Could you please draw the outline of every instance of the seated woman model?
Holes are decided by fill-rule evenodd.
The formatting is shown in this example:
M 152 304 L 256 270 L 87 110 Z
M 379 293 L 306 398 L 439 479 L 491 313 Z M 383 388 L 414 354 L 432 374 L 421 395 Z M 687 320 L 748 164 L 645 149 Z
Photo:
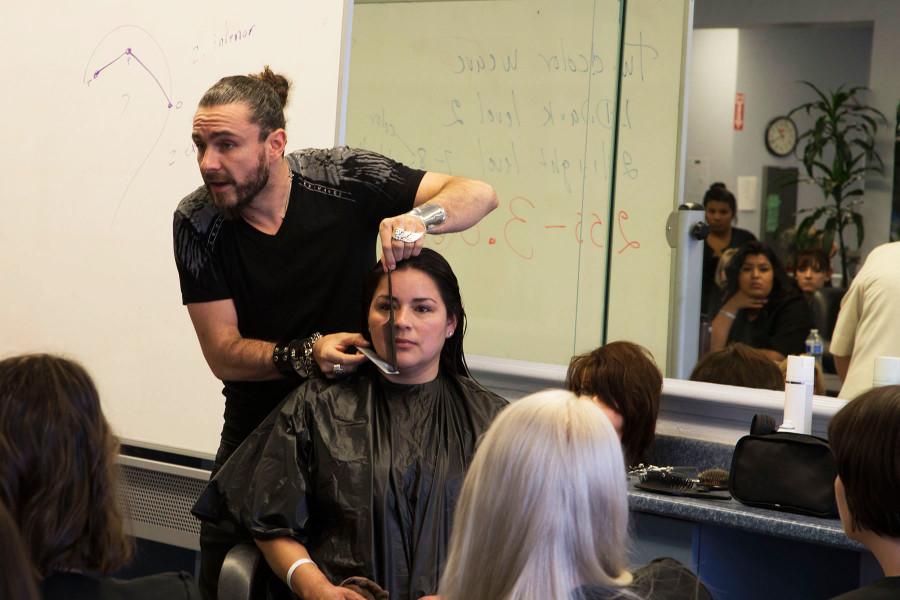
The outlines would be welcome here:
M 166 574 L 125 581 L 97 577 L 94 573 L 108 573 L 126 565 L 132 554 L 132 541 L 126 536 L 117 500 L 117 465 L 118 443 L 102 413 L 96 388 L 84 369 L 70 360 L 48 355 L 27 355 L 0 360 L 0 501 L 7 507 L 18 527 L 31 563 L 31 575 L 39 582 L 43 600 L 186 598 L 200 598 L 195 586 L 187 574 Z
M 656 424 L 662 387 L 662 375 L 648 350 L 634 343 L 623 341 L 616 341 L 571 359 L 566 376 L 566 388 L 579 395 L 590 397 L 599 403 L 616 430 L 621 440 L 627 464 L 633 465 L 645 460 L 647 451 L 654 441 Z
M 547 390 L 513 402 L 490 427 L 480 445 L 464 482 L 455 517 L 446 569 L 441 580 L 439 600 L 503 599 L 507 600 L 568 599 L 577 600 L 645 598 L 665 600 L 711 597 L 696 577 L 671 558 L 656 561 L 632 574 L 627 568 L 628 526 L 627 480 L 619 441 L 611 424 L 597 403 L 563 390 Z
M 834 416 L 829 425 L 829 441 L 836 464 L 835 494 L 841 522 L 848 537 L 865 545 L 879 562 L 885 577 L 863 588 L 838 596 L 838 600 L 869 600 L 894 599 L 900 597 L 900 386 L 886 386 L 872 389 L 851 401 Z
M 774 252 L 767 246 L 759 242 L 753 241 L 742 246 L 730 261 L 727 270 L 727 285 L 722 305 L 712 322 L 710 351 L 722 350 L 728 343 L 741 342 L 759 350 L 773 361 L 780 361 L 790 354 L 802 354 L 805 349 L 805 340 L 812 326 L 811 310 L 793 281 L 788 278 Z
M 711 312 L 718 308 L 720 296 L 719 289 L 716 284 L 716 272 L 720 259 L 727 250 L 737 248 L 745 243 L 756 239 L 752 232 L 733 226 L 737 214 L 735 197 L 726 187 L 724 183 L 718 182 L 712 184 L 702 197 L 706 221 L 709 227 L 709 233 L 704 243 L 701 301 L 701 314 L 712 318 Z
M 290 589 L 302 598 L 360 598 L 353 592 L 335 585 L 352 576 L 369 578 L 388 591 L 392 600 L 416 599 L 436 591 L 448 539 L 453 508 L 477 440 L 507 402 L 470 380 L 463 356 L 464 313 L 456 277 L 444 258 L 425 248 L 420 254 L 399 263 L 391 275 L 393 298 L 388 294 L 387 277 L 379 263 L 365 284 L 368 331 L 377 354 L 386 357 L 385 327 L 393 303 L 398 375 L 383 375 L 370 364 L 363 365 L 354 375 L 335 383 L 313 378 L 294 391 L 235 452 L 211 482 L 193 510 L 201 519 L 234 521 L 249 530 L 272 569 L 287 584 L 280 587 L 286 597 Z

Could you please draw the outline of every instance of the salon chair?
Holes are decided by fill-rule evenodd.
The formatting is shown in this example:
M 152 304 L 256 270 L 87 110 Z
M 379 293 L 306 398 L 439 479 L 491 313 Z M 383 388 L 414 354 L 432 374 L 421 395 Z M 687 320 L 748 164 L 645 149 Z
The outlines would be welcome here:
M 243 543 L 233 547 L 227 554 L 222 566 L 218 583 L 218 600 L 264 600 L 267 595 L 266 591 L 271 572 L 264 560 L 262 554 L 254 544 L 248 543 Z

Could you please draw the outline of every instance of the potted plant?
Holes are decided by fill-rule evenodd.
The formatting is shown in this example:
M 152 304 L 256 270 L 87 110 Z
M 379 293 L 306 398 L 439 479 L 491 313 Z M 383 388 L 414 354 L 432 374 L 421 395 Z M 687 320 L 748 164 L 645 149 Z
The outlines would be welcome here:
M 788 115 L 803 111 L 813 119 L 812 126 L 798 136 L 797 154 L 803 164 L 807 177 L 799 180 L 817 185 L 823 193 L 825 203 L 817 208 L 801 210 L 797 213 L 810 212 L 797 227 L 795 242 L 797 249 L 820 246 L 829 254 L 836 240 L 840 255 L 843 286 L 849 284 L 848 257 L 851 251 L 846 240 L 845 229 L 852 224 L 856 233 L 856 250 L 860 247 L 864 238 L 863 217 L 857 210 L 862 201 L 864 179 L 867 172 L 883 173 L 883 161 L 873 146 L 879 122 L 887 124 L 885 116 L 878 110 L 863 103 L 859 97 L 866 87 L 858 86 L 847 89 L 842 85 L 826 94 L 810 82 L 802 81 L 819 96 L 816 100 L 799 105 L 790 111 Z M 824 216 L 824 224 L 818 232 L 813 227 Z

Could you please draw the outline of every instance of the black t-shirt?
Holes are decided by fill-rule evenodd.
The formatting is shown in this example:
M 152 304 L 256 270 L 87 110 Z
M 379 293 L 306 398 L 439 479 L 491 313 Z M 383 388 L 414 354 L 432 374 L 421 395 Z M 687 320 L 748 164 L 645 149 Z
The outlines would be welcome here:
M 182 200 L 174 215 L 175 254 L 184 304 L 232 299 L 236 307 L 239 331 L 244 338 L 277 341 L 307 336 L 313 332 L 361 331 L 363 277 L 375 264 L 375 244 L 380 220 L 411 210 L 423 173 L 372 152 L 341 147 L 332 149 L 306 149 L 287 155 L 293 176 L 289 202 L 283 224 L 275 236 L 262 233 L 240 218 L 230 219 L 213 205 L 204 186 Z M 285 379 L 264 382 L 224 381 L 226 402 L 223 442 L 232 448 L 245 438 L 297 382 Z
M 711 311 L 718 309 L 720 303 L 721 291 L 715 282 L 715 274 L 720 259 L 714 252 L 708 243 L 704 241 L 701 301 L 701 314 L 707 315 L 712 319 Z M 748 241 L 756 240 L 755 236 L 749 231 L 735 227 L 733 227 L 730 242 L 723 251 L 732 248 L 738 248 Z
M 833 600 L 894 600 L 900 597 L 900 576 L 885 577 L 865 587 L 842 594 L 831 599 Z
M 739 310 L 729 332 L 727 342 L 741 342 L 755 348 L 775 350 L 785 356 L 792 354 L 802 354 L 805 350 L 805 341 L 813 325 L 811 309 L 801 293 L 792 291 L 780 298 L 772 299 L 759 311 L 756 319 L 752 321 L 748 320 L 749 310 Z

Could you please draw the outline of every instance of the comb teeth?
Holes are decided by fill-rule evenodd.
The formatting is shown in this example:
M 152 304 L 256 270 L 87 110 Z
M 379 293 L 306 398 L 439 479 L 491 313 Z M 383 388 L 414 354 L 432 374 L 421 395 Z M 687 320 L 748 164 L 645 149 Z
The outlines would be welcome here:
M 699 484 L 712 489 L 723 489 L 728 487 L 729 471 L 719 468 L 712 468 L 700 472 L 698 475 Z
M 686 491 L 694 489 L 695 485 L 693 480 L 669 472 L 658 470 L 652 470 L 640 475 L 639 479 L 642 484 L 650 484 L 667 488 L 676 491 Z

